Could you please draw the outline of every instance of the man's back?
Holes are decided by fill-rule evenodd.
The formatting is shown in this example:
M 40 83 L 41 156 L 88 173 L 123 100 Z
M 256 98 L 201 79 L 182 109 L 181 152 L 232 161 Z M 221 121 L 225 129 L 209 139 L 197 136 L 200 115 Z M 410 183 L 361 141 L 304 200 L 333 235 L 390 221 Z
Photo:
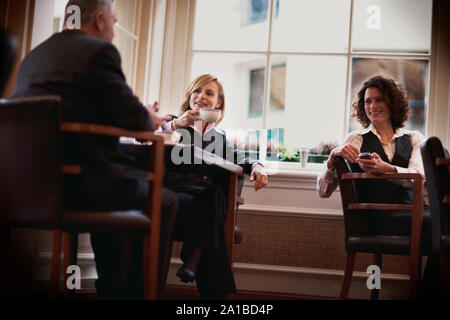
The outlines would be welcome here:
M 91 122 L 122 127 L 135 130 L 152 130 L 151 121 L 147 111 L 126 84 L 120 64 L 120 56 L 116 48 L 108 42 L 98 38 L 89 36 L 74 30 L 66 30 L 54 35 L 33 50 L 24 60 L 19 71 L 17 89 L 14 97 L 20 97 L 38 95 L 55 94 L 61 96 L 63 103 L 63 117 L 65 121 L 74 121 Z
M 29 53 L 22 63 L 19 72 L 17 89 L 14 97 L 21 97 L 45 95 L 59 95 L 62 99 L 62 112 L 64 121 L 90 122 L 120 127 L 133 130 L 153 130 L 152 123 L 147 110 L 139 101 L 126 83 L 120 64 L 120 56 L 116 48 L 110 43 L 98 38 L 86 35 L 79 31 L 66 30 L 52 36 Z M 67 206 L 71 207 L 78 203 L 85 203 L 98 208 L 113 207 L 128 207 L 130 203 L 132 208 L 140 205 L 135 196 L 143 194 L 146 187 L 146 175 L 136 171 L 134 158 L 116 152 L 118 138 L 108 137 L 69 135 L 64 137 L 64 156 L 66 160 L 73 159 L 82 164 L 83 176 L 82 182 L 85 193 L 85 200 L 77 199 L 68 202 Z

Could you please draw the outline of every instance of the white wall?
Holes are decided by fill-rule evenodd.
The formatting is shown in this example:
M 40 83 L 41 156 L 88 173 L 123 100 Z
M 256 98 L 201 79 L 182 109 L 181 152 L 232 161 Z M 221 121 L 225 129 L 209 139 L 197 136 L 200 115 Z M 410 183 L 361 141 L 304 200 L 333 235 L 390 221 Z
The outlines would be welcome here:
M 52 35 L 53 27 L 53 22 L 54 4 L 55 6 L 54 0 L 39 0 L 35 2 L 35 8 L 33 24 L 33 28 L 31 44 L 31 50 Z

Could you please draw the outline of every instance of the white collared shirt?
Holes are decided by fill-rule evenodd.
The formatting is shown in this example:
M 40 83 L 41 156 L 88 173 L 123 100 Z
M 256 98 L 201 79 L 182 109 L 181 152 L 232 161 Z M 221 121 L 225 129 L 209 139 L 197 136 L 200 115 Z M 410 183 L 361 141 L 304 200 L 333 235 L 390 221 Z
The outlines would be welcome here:
M 344 140 L 344 144 L 350 144 L 360 150 L 363 142 L 363 134 L 372 131 L 378 138 L 389 161 L 392 161 L 395 151 L 395 139 L 406 134 L 410 135 L 411 144 L 412 148 L 411 157 L 407 168 L 394 166 L 398 173 L 421 173 L 424 177 L 424 170 L 420 150 L 420 145 L 425 139 L 424 135 L 418 131 L 412 131 L 401 128 L 397 129 L 392 138 L 389 142 L 383 143 L 380 136 L 371 123 L 367 128 L 360 130 L 356 130 L 350 133 Z M 329 170 L 325 162 L 325 167 L 322 173 L 317 178 L 317 189 L 321 198 L 328 198 L 337 187 L 338 182 L 334 168 Z M 406 182 L 400 182 L 403 186 L 410 187 L 410 183 Z

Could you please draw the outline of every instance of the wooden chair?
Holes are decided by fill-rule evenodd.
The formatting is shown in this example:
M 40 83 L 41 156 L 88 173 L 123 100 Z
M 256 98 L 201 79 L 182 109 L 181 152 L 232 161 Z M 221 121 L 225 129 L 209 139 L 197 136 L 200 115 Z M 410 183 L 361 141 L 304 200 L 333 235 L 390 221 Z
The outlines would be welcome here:
M 448 153 L 443 147 L 441 141 L 436 137 L 431 137 L 424 142 L 421 146 L 421 151 L 426 177 L 426 184 L 428 191 L 428 195 L 430 202 L 431 220 L 432 234 L 431 232 L 432 253 L 436 258 L 440 259 L 440 272 L 438 288 L 436 288 L 438 292 L 432 293 L 442 297 L 450 298 L 450 159 Z
M 50 297 L 54 298 L 58 295 L 61 240 L 61 233 L 67 233 L 64 244 L 64 265 L 76 264 L 77 234 L 83 232 L 107 231 L 123 234 L 144 233 L 143 263 L 145 298 L 156 299 L 158 290 L 158 265 L 161 213 L 161 195 L 162 189 L 164 146 L 163 138 L 148 132 L 135 132 L 113 127 L 84 123 L 62 123 L 59 97 L 37 97 L 21 99 L 5 100 L 0 101 L 0 125 L 2 156 L 0 162 L 0 175 L 2 179 L 0 186 L 0 195 L 1 221 L 3 238 L 2 243 L 8 243 L 10 228 L 24 227 L 53 230 L 53 238 Z M 118 137 L 125 136 L 153 142 L 150 153 L 148 178 L 149 186 L 147 212 L 136 210 L 82 212 L 76 211 L 65 211 L 62 207 L 62 175 L 82 175 L 81 166 L 74 164 L 63 164 L 61 156 L 61 138 L 63 132 L 83 133 Z
M 345 240 L 347 255 L 344 279 L 340 295 L 341 300 L 347 298 L 351 280 L 356 252 L 374 253 L 376 258 L 375 262 L 381 269 L 381 262 L 382 254 L 409 255 L 410 281 L 410 290 L 411 298 L 417 298 L 421 271 L 421 241 L 423 222 L 423 177 L 419 174 L 388 174 L 376 175 L 365 173 L 353 173 L 350 164 L 343 157 L 336 157 L 335 166 L 338 178 L 344 215 L 345 229 Z M 383 179 L 395 180 L 404 179 L 413 180 L 413 204 L 362 203 L 358 203 L 358 191 L 355 186 L 355 180 L 370 179 L 374 180 Z M 387 212 L 385 216 L 386 221 L 394 217 L 396 211 L 412 211 L 411 231 L 410 235 L 367 234 L 359 229 L 358 222 L 362 213 L 377 214 L 383 211 Z M 371 299 L 377 299 L 379 290 L 373 289 Z
M 229 174 L 228 194 L 228 204 L 227 206 L 228 210 L 226 219 L 225 224 L 225 235 L 230 263 L 233 269 L 233 259 L 234 245 L 242 243 L 243 233 L 237 225 L 237 216 L 239 205 L 244 204 L 244 198 L 241 197 L 241 193 L 243 185 L 244 176 L 238 172 L 234 172 Z

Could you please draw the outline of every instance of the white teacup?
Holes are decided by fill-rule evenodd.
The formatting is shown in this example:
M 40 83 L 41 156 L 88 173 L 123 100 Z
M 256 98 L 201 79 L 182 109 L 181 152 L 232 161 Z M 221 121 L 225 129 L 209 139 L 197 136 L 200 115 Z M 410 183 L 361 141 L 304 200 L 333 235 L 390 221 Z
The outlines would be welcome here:
M 221 111 L 222 110 L 218 109 L 200 108 L 199 112 L 200 114 L 199 116 L 201 120 L 205 121 L 206 122 L 217 122 L 221 115 Z

